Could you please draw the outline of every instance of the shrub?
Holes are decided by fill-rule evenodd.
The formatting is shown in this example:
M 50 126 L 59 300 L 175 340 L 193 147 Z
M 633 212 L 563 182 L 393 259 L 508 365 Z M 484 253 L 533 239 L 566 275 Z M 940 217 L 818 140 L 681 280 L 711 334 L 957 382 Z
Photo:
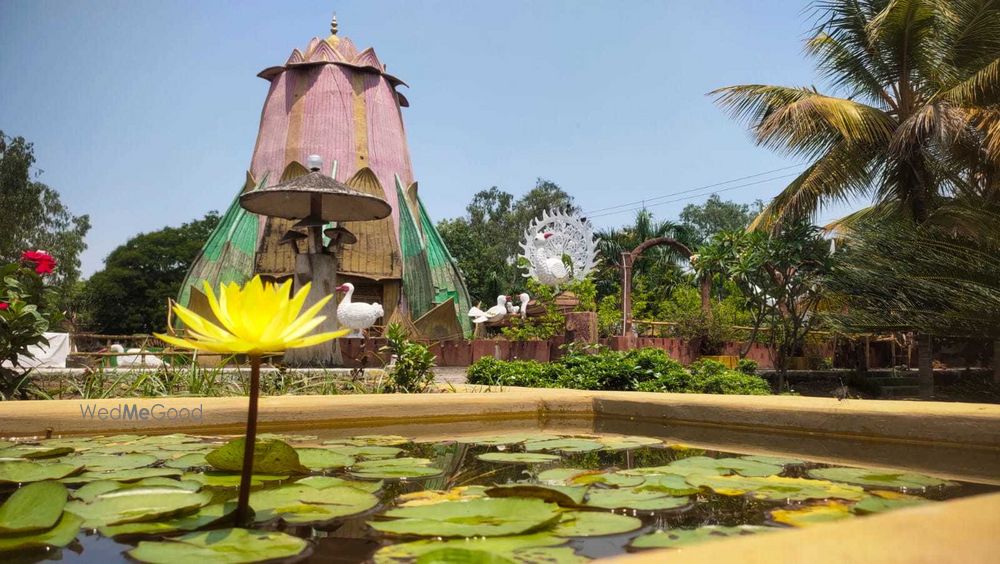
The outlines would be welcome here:
M 390 391 L 411 393 L 424 391 L 434 380 L 433 368 L 436 358 L 426 346 L 410 341 L 404 329 L 398 324 L 393 323 L 386 328 L 386 336 L 388 343 L 383 349 L 396 357 L 395 363 L 390 370 Z
M 43 277 L 52 273 L 56 262 L 46 253 L 39 251 L 28 251 L 22 254 L 22 262 L 0 266 L 0 399 L 10 399 L 16 396 L 26 398 L 30 384 L 28 377 L 30 370 L 21 367 L 19 357 L 30 357 L 29 347 L 49 344 L 43 333 L 61 319 L 61 314 L 50 306 L 57 297 L 56 292 L 47 286 Z M 4 367 L 3 362 L 8 362 L 10 367 Z
M 756 375 L 758 371 L 759 366 L 758 362 L 751 359 L 742 358 L 738 361 L 736 369 L 740 372 L 751 375 Z
M 723 364 L 713 361 L 700 361 L 687 369 L 660 349 L 646 348 L 626 352 L 604 351 L 594 355 L 572 351 L 556 361 L 544 364 L 533 361 L 503 361 L 485 356 L 468 369 L 468 381 L 473 384 L 504 386 L 548 387 L 599 390 L 763 395 L 771 392 L 767 382 L 758 376 L 727 369 Z

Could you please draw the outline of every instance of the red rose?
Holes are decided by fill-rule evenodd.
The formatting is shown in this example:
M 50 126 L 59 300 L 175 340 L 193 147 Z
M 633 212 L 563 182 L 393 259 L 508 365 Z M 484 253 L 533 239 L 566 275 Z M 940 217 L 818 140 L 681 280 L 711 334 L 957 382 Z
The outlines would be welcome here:
M 5 302 L 0 302 L 0 310 L 5 310 L 9 309 L 9 303 Z
M 22 261 L 34 263 L 34 267 L 37 274 L 42 275 L 52 273 L 56 265 L 56 261 L 51 255 L 44 251 L 39 250 L 37 251 L 24 251 L 21 256 Z

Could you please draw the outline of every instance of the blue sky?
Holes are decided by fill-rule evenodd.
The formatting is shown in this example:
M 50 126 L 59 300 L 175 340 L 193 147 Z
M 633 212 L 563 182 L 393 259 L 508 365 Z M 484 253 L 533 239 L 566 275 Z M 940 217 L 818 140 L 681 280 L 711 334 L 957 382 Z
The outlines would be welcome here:
M 664 198 L 672 193 L 792 165 L 797 162 L 755 146 L 743 127 L 726 117 L 705 94 L 721 86 L 744 83 L 811 85 L 819 80 L 802 47 L 813 20 L 804 1 L 768 0 L 598 1 L 175 1 L 90 1 L 0 0 L 0 130 L 34 141 L 41 180 L 56 188 L 74 213 L 90 213 L 93 226 L 83 258 L 85 275 L 99 269 L 105 256 L 130 236 L 201 217 L 208 209 L 224 210 L 240 187 L 250 159 L 268 83 L 254 75 L 263 68 L 283 63 L 293 48 L 303 48 L 312 36 L 326 37 L 331 11 L 337 10 L 341 33 L 361 47 L 373 46 L 390 71 L 410 83 L 404 91 L 412 106 L 404 111 L 414 171 L 431 214 L 437 219 L 460 215 L 474 192 L 495 185 L 518 195 L 530 189 L 539 176 L 553 181 L 574 195 L 586 212 L 650 198 L 657 217 L 673 219 L 685 204 L 704 200 L 708 190 Z M 721 192 L 724 198 L 746 202 L 775 195 L 785 178 Z M 611 216 L 592 213 L 598 226 L 626 223 L 634 213 L 627 205 Z M 823 216 L 843 213 L 839 206 Z

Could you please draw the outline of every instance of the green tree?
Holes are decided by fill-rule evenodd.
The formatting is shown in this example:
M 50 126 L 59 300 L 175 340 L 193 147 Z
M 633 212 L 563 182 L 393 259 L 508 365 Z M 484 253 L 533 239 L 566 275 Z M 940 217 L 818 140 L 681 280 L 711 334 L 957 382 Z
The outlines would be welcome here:
M 473 300 L 492 305 L 497 295 L 510 293 L 525 286 L 525 281 L 514 261 L 521 250 L 519 246 L 524 230 L 533 218 L 539 217 L 543 211 L 554 209 L 578 211 L 572 197 L 552 182 L 539 179 L 534 188 L 517 200 L 511 194 L 496 187 L 478 192 L 467 207 L 465 217 L 440 221 L 437 227 L 449 250 L 458 262 Z
M 86 317 L 97 332 L 113 334 L 148 333 L 166 326 L 167 299 L 175 296 L 191 263 L 221 218 L 216 211 L 210 211 L 204 218 L 186 223 L 178 227 L 168 227 L 154 232 L 137 235 L 111 252 L 105 261 L 104 269 L 94 274 L 88 281 L 86 291 Z
M 948 194 L 997 186 L 1000 161 L 1000 4 L 994 0 L 827 0 L 815 3 L 820 21 L 806 47 L 831 85 L 832 94 L 825 94 L 813 87 L 788 87 L 753 84 L 726 87 L 712 92 L 721 106 L 748 122 L 758 144 L 812 161 L 808 167 L 768 204 L 756 223 L 764 225 L 785 219 L 809 216 L 831 202 L 846 201 L 859 197 L 873 200 L 874 206 L 858 215 L 891 215 L 922 223 Z
M 783 388 L 789 357 L 802 355 L 806 337 L 817 322 L 816 310 L 822 296 L 821 280 L 829 273 L 832 266 L 828 242 L 821 236 L 819 229 L 805 221 L 782 223 L 775 232 L 753 231 L 721 232 L 702 248 L 693 266 L 703 275 L 720 277 L 735 284 L 745 299 L 745 309 L 750 312 L 753 329 L 747 346 L 756 338 L 758 329 L 766 329 L 775 365 L 779 372 L 779 389 Z
M 0 263 L 16 262 L 23 251 L 41 249 L 55 257 L 59 266 L 48 279 L 50 286 L 56 289 L 56 297 L 49 306 L 61 310 L 67 307 L 66 298 L 80 278 L 80 254 L 86 247 L 84 239 L 91 226 L 87 215 L 74 216 L 61 201 L 58 192 L 35 179 L 41 173 L 31 174 L 35 160 L 33 146 L 22 137 L 8 137 L 0 130 L 0 208 L 4 215 L 4 224 L 0 232 Z
M 735 231 L 745 229 L 761 211 L 764 205 L 761 200 L 757 200 L 752 204 L 741 204 L 730 201 L 724 201 L 716 194 L 712 194 L 703 204 L 689 204 L 684 207 L 679 216 L 681 222 L 692 234 L 694 240 L 701 244 L 717 233 L 725 231 Z

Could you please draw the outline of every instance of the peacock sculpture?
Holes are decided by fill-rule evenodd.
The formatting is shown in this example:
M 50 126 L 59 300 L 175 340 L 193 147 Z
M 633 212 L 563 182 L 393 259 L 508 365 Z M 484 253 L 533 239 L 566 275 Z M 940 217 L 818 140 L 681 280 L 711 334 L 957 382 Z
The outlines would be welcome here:
M 544 285 L 556 287 L 574 280 L 582 280 L 596 267 L 597 257 L 597 241 L 594 236 L 592 227 L 586 219 L 560 210 L 542 212 L 542 217 L 532 220 L 524 233 L 524 239 L 520 244 L 522 251 L 518 262 L 528 269 L 522 276 L 534 279 Z

